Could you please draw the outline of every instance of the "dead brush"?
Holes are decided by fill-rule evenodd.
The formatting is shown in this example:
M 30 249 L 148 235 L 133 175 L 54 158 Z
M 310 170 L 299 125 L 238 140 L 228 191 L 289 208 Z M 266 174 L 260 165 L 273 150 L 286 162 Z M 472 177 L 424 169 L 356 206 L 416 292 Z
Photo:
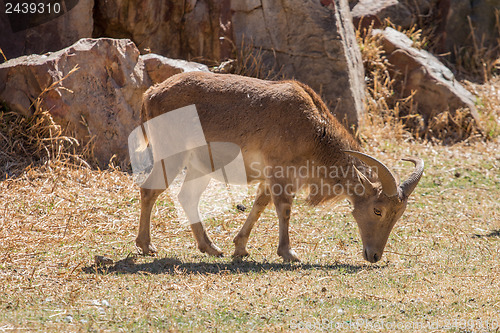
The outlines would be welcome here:
M 264 54 L 261 48 L 258 48 L 254 46 L 251 40 L 243 38 L 240 47 L 234 50 L 236 56 L 236 60 L 234 74 L 242 75 L 267 80 L 276 80 L 283 79 L 282 71 L 281 68 L 269 68 L 265 63 L 264 58 Z
M 482 130 L 483 136 L 486 140 L 495 140 L 500 134 L 500 76 L 495 76 L 489 80 L 487 84 L 480 84 L 467 81 L 462 82 L 467 88 L 467 89 L 473 92 L 477 97 L 476 107 L 480 116 L 480 125 Z
M 400 139 L 410 136 L 412 130 L 407 123 L 421 123 L 421 119 L 415 119 L 419 117 L 412 113 L 414 105 L 412 95 L 404 99 L 395 92 L 395 79 L 391 77 L 389 69 L 390 65 L 384 53 L 380 40 L 380 36 L 372 34 L 373 26 L 362 32 L 357 31 L 357 39 L 360 46 L 365 71 L 366 81 L 366 94 L 365 105 L 367 113 L 367 130 L 371 132 L 376 130 L 380 134 L 385 133 L 393 137 Z M 421 127 L 416 127 L 414 131 L 420 131 Z
M 492 79 L 495 75 L 500 73 L 500 9 L 495 9 L 495 14 L 496 22 L 495 26 L 497 38 L 496 45 L 486 45 L 483 39 L 478 40 L 470 17 L 468 17 L 468 21 L 470 29 L 470 39 L 471 37 L 473 47 L 467 46 L 455 47 L 454 51 L 456 66 L 456 68 L 462 75 L 476 79 L 483 83 L 487 82 Z
M 78 166 L 90 166 L 85 160 L 91 159 L 92 143 L 81 146 L 77 139 L 65 133 L 64 129 L 54 121 L 49 111 L 44 109 L 42 101 L 44 93 L 56 88 L 63 88 L 60 83 L 79 68 L 75 67 L 61 79 L 53 83 L 42 91 L 38 97 L 33 102 L 30 107 L 32 111 L 30 116 L 25 116 L 11 110 L 4 104 L 0 104 L 0 178 L 15 176 L 28 166 L 44 164 L 48 162 L 53 162 Z
M 0 106 L 0 171 L 3 176 L 12 176 L 17 174 L 23 169 L 30 165 L 37 164 L 43 164 L 49 161 L 82 165 L 88 165 L 78 152 L 79 142 L 73 137 L 64 135 L 61 126 L 55 123 L 49 112 L 41 107 L 41 100 L 37 99 L 34 103 L 34 111 L 33 115 L 26 117 L 15 112 L 9 111 L 5 105 Z
M 395 138 L 400 139 L 411 137 L 449 144 L 465 140 L 476 136 L 480 133 L 478 125 L 465 109 L 453 111 L 445 110 L 440 110 L 427 119 L 418 112 L 418 104 L 413 100 L 414 93 L 404 97 L 399 91 L 404 91 L 397 86 L 404 83 L 404 78 L 394 75 L 395 71 L 391 69 L 382 47 L 379 36 L 373 35 L 371 26 L 365 31 L 356 33 L 361 52 L 366 74 L 367 96 L 365 103 L 368 116 L 367 130 L 380 132 Z M 404 31 L 416 44 L 418 48 L 423 48 L 426 43 L 421 30 L 414 28 Z
M 453 112 L 445 111 L 438 114 L 430 118 L 428 126 L 428 133 L 431 138 L 435 140 L 436 139 L 444 143 L 444 144 L 453 143 L 466 140 L 469 138 L 474 137 L 474 134 L 480 134 L 477 130 L 477 125 L 474 120 L 470 115 L 470 111 L 466 109 L 458 109 Z
M 7 58 L 4 53 L 2 49 L 0 47 L 0 53 L 2 56 L 4 62 L 8 61 L 7 60 Z

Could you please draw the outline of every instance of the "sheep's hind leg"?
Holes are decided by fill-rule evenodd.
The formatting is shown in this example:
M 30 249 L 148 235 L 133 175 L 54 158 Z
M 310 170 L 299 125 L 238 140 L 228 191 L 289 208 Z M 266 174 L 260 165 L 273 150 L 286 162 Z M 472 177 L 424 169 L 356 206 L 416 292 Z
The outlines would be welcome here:
M 150 189 L 140 188 L 141 198 L 141 211 L 139 229 L 138 235 L 136 239 L 136 244 L 137 248 L 141 251 L 143 255 L 153 255 L 157 252 L 156 248 L 152 245 L 151 240 L 150 230 L 151 212 L 154 205 L 158 197 L 165 189 Z

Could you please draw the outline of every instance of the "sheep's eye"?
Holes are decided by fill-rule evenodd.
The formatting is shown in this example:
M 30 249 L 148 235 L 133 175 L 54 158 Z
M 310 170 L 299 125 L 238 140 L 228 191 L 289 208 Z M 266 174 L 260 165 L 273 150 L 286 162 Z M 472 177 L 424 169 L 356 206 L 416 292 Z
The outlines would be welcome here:
M 379 209 L 375 208 L 374 209 L 374 214 L 380 216 L 381 216 L 381 211 Z

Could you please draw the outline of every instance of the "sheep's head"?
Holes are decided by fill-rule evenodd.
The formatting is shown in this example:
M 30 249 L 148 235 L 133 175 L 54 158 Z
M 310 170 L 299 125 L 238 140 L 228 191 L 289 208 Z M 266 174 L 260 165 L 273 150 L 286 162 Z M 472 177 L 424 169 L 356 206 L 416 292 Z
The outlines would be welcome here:
M 398 220 L 403 214 L 406 208 L 408 198 L 417 185 L 423 173 L 424 165 L 422 159 L 412 158 L 402 159 L 408 161 L 415 163 L 415 169 L 407 180 L 400 184 L 394 175 L 383 163 L 368 155 L 358 152 L 350 151 L 346 151 L 346 153 L 355 157 L 362 161 L 376 171 L 378 181 L 371 181 L 362 173 L 358 171 L 358 178 L 364 188 L 363 194 L 355 196 L 351 198 L 354 208 L 352 213 L 358 225 L 363 244 L 363 256 L 368 261 L 374 263 L 381 259 L 386 244 L 391 231 Z

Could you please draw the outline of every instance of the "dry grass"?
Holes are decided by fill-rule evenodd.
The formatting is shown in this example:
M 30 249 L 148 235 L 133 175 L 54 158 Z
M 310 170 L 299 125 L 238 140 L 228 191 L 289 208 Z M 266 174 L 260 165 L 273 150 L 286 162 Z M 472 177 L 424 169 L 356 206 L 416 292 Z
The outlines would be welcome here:
M 400 139 L 411 136 L 412 133 L 417 137 L 422 137 L 427 131 L 423 118 L 418 114 L 412 96 L 404 97 L 398 94 L 395 90 L 395 78 L 391 77 L 390 70 L 390 65 L 383 50 L 380 40 L 380 36 L 372 34 L 372 29 L 371 27 L 365 32 L 358 31 L 357 37 L 361 52 L 367 80 L 366 96 L 365 105 L 368 118 L 368 123 L 373 127 L 390 130 L 396 139 Z
M 486 84 L 473 83 L 465 80 L 461 83 L 477 97 L 476 107 L 477 107 L 480 114 L 481 122 L 481 129 L 482 127 L 484 137 L 488 140 L 499 137 L 500 135 L 500 75 L 492 77 Z
M 79 69 L 77 65 L 63 77 L 44 88 L 40 94 L 32 103 L 29 110 L 30 116 L 24 116 L 16 112 L 11 111 L 4 103 L 0 103 L 0 179 L 16 176 L 29 166 L 45 164 L 51 161 L 57 161 L 64 164 L 78 166 L 84 165 L 88 167 L 88 161 L 94 161 L 92 139 L 85 145 L 80 145 L 79 141 L 54 121 L 49 111 L 43 108 L 42 101 L 44 94 L 53 89 L 67 89 L 61 85 L 64 80 Z
M 33 115 L 29 117 L 25 117 L 15 112 L 9 111 L 5 105 L 0 105 L 0 178 L 11 177 L 18 174 L 29 165 L 45 163 L 50 160 L 57 160 L 63 162 L 86 164 L 75 152 L 79 145 L 78 141 L 71 137 L 63 135 L 63 131 L 60 126 L 54 122 L 49 112 L 42 109 L 40 99 L 38 99 L 33 103 L 34 111 Z
M 494 75 L 500 75 L 500 9 L 495 9 L 496 25 L 495 25 L 497 37 L 498 36 L 496 45 L 485 45 L 484 40 L 478 40 L 473 32 L 474 30 L 470 17 L 468 17 L 471 32 L 469 37 L 472 41 L 473 47 L 458 47 L 453 50 L 455 61 L 455 68 L 464 76 L 470 79 L 476 80 L 483 83 L 489 81 Z
M 411 171 L 411 166 L 397 160 L 404 155 L 418 155 L 426 161 L 425 175 L 410 200 L 407 211 L 392 233 L 382 261 L 373 265 L 362 260 L 360 239 L 348 204 L 310 208 L 299 196 L 294 205 L 291 223 L 292 244 L 302 259 L 303 264 L 284 264 L 276 254 L 278 239 L 277 219 L 272 207 L 267 209 L 256 226 L 249 243 L 250 258 L 234 263 L 228 255 L 233 251 L 232 239 L 246 219 L 248 212 L 239 212 L 233 205 L 221 210 L 219 194 L 207 193 L 202 206 L 211 217 L 206 223 L 213 240 L 227 253 L 225 258 L 212 258 L 199 253 L 188 227 L 180 224 L 181 218 L 169 193 L 162 194 L 154 209 L 152 235 L 159 252 L 157 258 L 137 256 L 134 245 L 140 209 L 138 190 L 130 175 L 113 168 L 104 171 L 94 170 L 77 162 L 72 139 L 63 136 L 48 114 L 40 110 L 32 118 L 26 119 L 2 109 L 0 125 L 0 169 L 10 174 L 0 184 L 0 331 L 159 331 L 262 331 L 335 331 L 335 323 L 343 326 L 336 331 L 400 331 L 467 332 L 499 331 L 500 310 L 500 191 L 498 125 L 500 102 L 499 80 L 495 78 L 486 85 L 468 84 L 468 88 L 482 97 L 479 108 L 491 131 L 487 140 L 465 140 L 451 146 L 437 145 L 430 141 L 414 140 L 406 121 L 419 121 L 411 118 L 412 100 L 395 97 L 384 60 L 374 40 L 362 45 L 366 65 L 371 73 L 369 108 L 371 117 L 362 135 L 365 150 L 384 161 L 404 177 Z M 96 265 L 95 256 L 106 256 L 114 262 L 108 265 Z M 252 203 L 249 194 L 242 201 L 249 208 Z
M 493 88 L 493 92 L 482 90 L 475 93 L 479 102 L 477 106 L 480 110 L 480 124 L 476 123 L 467 109 L 461 109 L 451 112 L 447 110 L 442 110 L 426 120 L 418 111 L 418 104 L 413 101 L 413 96 L 404 96 L 400 94 L 397 86 L 401 78 L 393 76 L 390 70 L 390 65 L 382 48 L 379 36 L 374 36 L 370 29 L 357 35 L 367 76 L 367 98 L 365 102 L 369 123 L 371 127 L 388 129 L 393 136 L 399 139 L 413 137 L 439 143 L 452 144 L 458 142 L 475 138 L 490 139 L 499 135 L 497 122 L 498 116 L 498 108 L 494 107 L 498 102 L 498 95 L 495 89 L 499 82 L 497 77 L 493 77 L 485 86 Z M 404 32 L 414 41 L 417 47 L 422 47 L 427 41 L 421 30 L 413 28 Z M 489 103 L 486 107 L 480 103 Z M 490 102 L 491 96 L 495 99 Z
M 188 226 L 182 226 L 174 202 L 168 192 L 161 197 L 154 209 L 152 235 L 159 252 L 157 258 L 137 256 L 134 244 L 139 216 L 139 193 L 130 176 L 116 169 L 101 171 L 58 160 L 57 147 L 57 140 L 38 140 L 52 144 L 40 150 L 43 161 L 0 183 L 0 331 L 292 331 L 332 331 L 336 323 L 344 327 L 338 331 L 386 331 L 389 325 L 406 325 L 406 331 L 424 331 L 445 332 L 451 324 L 453 331 L 500 331 L 498 327 L 482 330 L 477 325 L 494 324 L 500 320 L 500 189 L 498 139 L 465 141 L 451 147 L 415 140 L 395 121 L 373 117 L 372 121 L 364 131 L 365 150 L 385 161 L 403 176 L 410 172 L 411 166 L 397 160 L 404 155 L 418 155 L 426 161 L 425 175 L 411 199 L 407 210 L 390 237 L 383 260 L 374 266 L 362 260 L 360 237 L 347 204 L 310 208 L 300 197 L 296 200 L 291 221 L 292 244 L 302 259 L 303 264 L 284 264 L 276 254 L 278 235 L 277 219 L 272 207 L 266 209 L 249 242 L 250 259 L 234 263 L 229 256 L 233 249 L 232 239 L 245 220 L 248 212 L 239 212 L 233 205 L 221 210 L 219 194 L 207 193 L 202 206 L 211 217 L 206 222 L 212 238 L 227 253 L 225 258 L 211 258 L 199 253 Z M 470 88 L 490 97 L 483 107 L 499 111 L 498 84 L 484 86 L 470 84 Z M 21 130 L 12 130 L 6 140 L 8 148 L 29 140 L 19 136 Z M 105 256 L 114 261 L 110 265 L 96 266 L 95 256 Z M 50 120 L 32 120 L 49 134 Z M 29 120 L 17 118 L 22 130 L 30 131 Z M 37 140 L 20 146 L 37 151 Z M 252 204 L 250 194 L 242 201 L 248 208 Z M 13 156 L 23 151 L 12 149 Z
M 238 48 L 233 44 L 233 55 L 234 59 L 230 59 L 223 62 L 210 63 L 210 70 L 217 73 L 234 74 L 252 77 L 267 80 L 281 80 L 285 79 L 281 69 L 276 66 L 270 67 L 268 62 L 265 61 L 266 53 L 261 47 L 256 47 L 251 39 L 243 38 L 241 44 Z
M 447 147 L 389 139 L 374 134 L 366 148 L 403 174 L 409 174 L 410 165 L 395 162 L 402 155 L 418 155 L 426 160 L 426 173 L 410 202 L 406 213 L 391 235 L 384 258 L 379 264 L 371 265 L 362 260 L 360 240 L 348 206 L 309 208 L 301 198 L 297 199 L 291 223 L 292 242 L 304 263 L 299 265 L 282 264 L 276 253 L 278 231 L 276 218 L 271 206 L 264 214 L 250 240 L 251 258 L 242 262 L 232 262 L 230 258 L 210 258 L 198 252 L 188 227 L 179 225 L 175 208 L 169 195 L 162 195 L 154 210 L 153 236 L 160 253 L 157 258 L 135 256 L 134 242 L 139 214 L 138 191 L 130 176 L 117 170 L 97 171 L 84 167 L 76 168 L 55 162 L 28 169 L 20 176 L 0 182 L 0 309 L 0 326 L 1 330 L 91 331 L 288 331 L 299 326 L 318 331 L 318 322 L 360 323 L 364 320 L 371 322 L 432 323 L 438 320 L 500 320 L 500 260 L 500 190 L 498 142 L 464 144 Z M 248 214 L 229 209 L 219 213 L 206 223 L 214 240 L 229 255 L 233 249 L 232 239 Z M 94 255 L 103 255 L 115 260 L 111 266 L 99 268 L 94 265 Z M 250 196 L 243 202 L 251 207 Z M 361 331 L 374 331 L 365 326 Z
M 248 76 L 268 80 L 275 80 L 284 79 L 280 68 L 270 68 L 264 64 L 264 53 L 261 48 L 256 48 L 251 40 L 243 38 L 240 47 L 235 50 L 236 58 L 235 67 L 233 73 L 235 74 Z

